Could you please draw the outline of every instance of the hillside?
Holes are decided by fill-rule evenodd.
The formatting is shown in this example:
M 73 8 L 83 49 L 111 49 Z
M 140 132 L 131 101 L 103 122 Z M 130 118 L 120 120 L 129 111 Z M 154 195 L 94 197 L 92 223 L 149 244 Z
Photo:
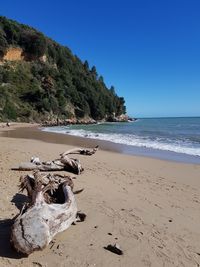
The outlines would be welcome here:
M 114 115 L 118 116 L 125 113 L 125 102 L 123 97 L 117 97 L 113 85 L 109 90 L 104 82 L 103 77 L 98 75 L 95 65 L 90 68 L 87 61 L 83 62 L 66 47 L 62 46 L 31 27 L 16 22 L 0 16 L 0 120 L 35 121 L 37 122 L 46 121 L 73 119 L 78 119 L 87 120 L 91 119 L 98 120 L 110 118 Z

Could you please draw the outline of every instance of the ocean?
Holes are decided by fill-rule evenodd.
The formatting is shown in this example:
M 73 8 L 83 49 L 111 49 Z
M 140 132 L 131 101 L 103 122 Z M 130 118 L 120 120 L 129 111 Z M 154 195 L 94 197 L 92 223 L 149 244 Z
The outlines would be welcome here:
M 44 131 L 61 133 L 81 137 L 102 140 L 124 145 L 124 148 L 122 152 L 126 153 L 160 158 L 193 163 L 200 163 L 200 117 L 188 117 L 186 118 L 150 118 L 138 119 L 137 121 L 124 123 L 102 123 L 91 125 L 73 125 L 67 126 L 47 127 L 43 129 Z

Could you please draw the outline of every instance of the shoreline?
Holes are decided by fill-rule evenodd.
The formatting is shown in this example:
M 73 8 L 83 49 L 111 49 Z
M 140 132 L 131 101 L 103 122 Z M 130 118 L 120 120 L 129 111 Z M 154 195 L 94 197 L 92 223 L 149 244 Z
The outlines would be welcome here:
M 197 266 L 200 262 L 199 208 L 200 182 L 199 178 L 200 166 L 196 165 L 173 162 L 138 156 L 133 156 L 100 149 L 92 156 L 75 155 L 81 162 L 85 170 L 81 175 L 76 175 L 66 172 L 58 172 L 74 177 L 75 191 L 84 188 L 82 193 L 75 196 L 79 210 L 87 214 L 85 221 L 72 226 L 67 230 L 56 235 L 52 244 L 42 251 L 37 251 L 25 258 L 16 253 L 10 246 L 10 228 L 12 224 L 12 218 L 17 215 L 26 198 L 26 192 L 18 192 L 19 177 L 31 172 L 14 171 L 10 169 L 21 162 L 28 161 L 34 155 L 45 161 L 55 159 L 64 151 L 71 148 L 73 144 L 66 143 L 66 138 L 56 135 L 57 141 L 51 142 L 47 139 L 55 138 L 53 134 L 42 133 L 34 127 L 20 131 L 25 135 L 17 138 L 13 136 L 21 130 L 13 131 L 14 126 L 8 129 L 0 132 L 0 141 L 1 145 L 0 156 L 0 183 L 2 200 L 0 204 L 1 217 L 0 222 L 0 266 L 8 267 L 33 266 L 63 267 L 67 266 L 86 267 L 90 266 L 101 267 L 108 266 L 112 267 L 129 266 L 133 265 L 138 267 L 151 266 L 159 267 L 164 266 Z M 108 244 L 119 244 L 125 255 L 119 256 L 104 249 Z M 85 140 L 78 139 L 81 143 L 83 140 L 85 145 L 92 146 L 90 140 L 86 145 Z M 68 141 L 73 140 L 77 144 L 75 139 L 68 137 Z M 39 138 L 33 139 L 31 133 Z M 29 131 L 29 138 L 24 137 Z
M 123 144 L 116 143 L 109 141 L 84 137 L 75 136 L 68 134 L 44 131 L 40 128 L 46 128 L 37 124 L 19 123 L 13 123 L 11 127 L 5 127 L 0 129 L 3 137 L 21 138 L 37 140 L 41 140 L 45 142 L 65 144 L 75 146 L 90 147 L 94 146 L 99 145 L 101 149 L 105 151 L 109 151 L 126 155 L 129 155 L 137 157 L 141 157 L 150 158 L 172 162 L 200 165 L 200 157 L 186 154 L 163 150 L 148 148 L 132 146 Z

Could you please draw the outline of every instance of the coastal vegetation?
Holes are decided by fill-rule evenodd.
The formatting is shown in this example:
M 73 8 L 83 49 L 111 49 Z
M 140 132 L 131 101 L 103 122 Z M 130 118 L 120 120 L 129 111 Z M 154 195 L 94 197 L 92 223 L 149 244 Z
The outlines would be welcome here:
M 125 103 L 124 98 L 116 95 L 114 86 L 107 87 L 102 76 L 98 74 L 95 66 L 90 67 L 87 59 L 83 62 L 66 47 L 61 45 L 47 37 L 42 33 L 29 26 L 16 22 L 5 17 L 0 17 L 0 120 L 34 121 L 39 122 L 46 120 L 49 121 L 56 118 L 62 120 L 75 118 L 100 120 L 109 118 L 113 116 L 119 116 L 126 113 Z

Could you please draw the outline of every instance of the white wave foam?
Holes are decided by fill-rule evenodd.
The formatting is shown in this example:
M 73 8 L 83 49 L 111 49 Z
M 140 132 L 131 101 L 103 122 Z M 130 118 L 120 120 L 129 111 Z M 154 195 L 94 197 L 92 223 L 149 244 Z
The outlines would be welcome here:
M 156 140 L 152 140 L 148 138 L 141 137 L 130 134 L 123 135 L 121 134 L 114 134 L 96 133 L 88 131 L 81 129 L 77 130 L 73 129 L 68 129 L 60 127 L 58 128 L 46 128 L 42 129 L 43 131 L 59 133 L 67 134 L 80 137 L 95 139 L 113 142 L 114 143 L 122 144 L 132 146 L 148 148 L 161 150 L 174 152 L 178 153 L 182 153 L 195 156 L 200 156 L 200 148 L 198 148 L 192 147 L 185 143 L 175 142 L 169 139 L 164 141 L 162 139 L 158 138 Z

